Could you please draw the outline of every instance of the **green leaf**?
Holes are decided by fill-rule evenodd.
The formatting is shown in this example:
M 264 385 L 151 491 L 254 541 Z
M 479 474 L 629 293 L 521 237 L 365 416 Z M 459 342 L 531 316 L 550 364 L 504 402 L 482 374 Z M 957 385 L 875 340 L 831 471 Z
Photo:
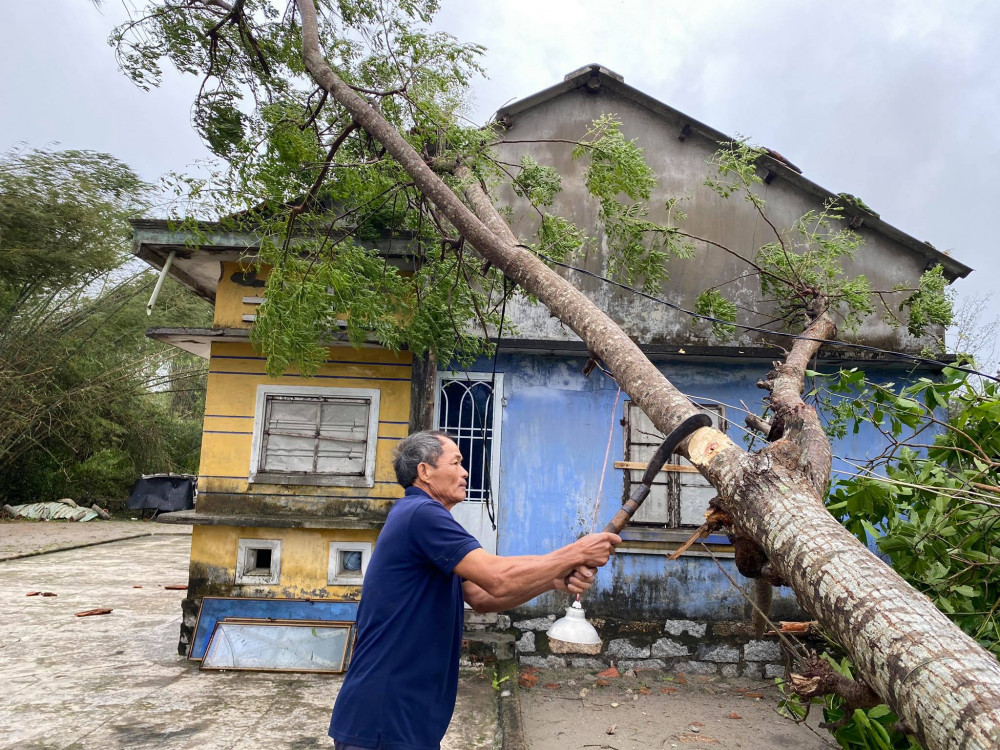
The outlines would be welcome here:
M 862 525 L 868 534 L 874 539 L 879 538 L 880 534 L 876 528 L 869 522 L 863 519 Z
M 892 710 L 885 704 L 880 705 L 868 710 L 867 714 L 870 719 L 875 719 L 890 715 Z
M 727 340 L 735 334 L 736 328 L 730 324 L 736 321 L 737 311 L 735 304 L 728 300 L 716 289 L 705 291 L 698 295 L 695 305 L 695 311 L 700 315 L 711 317 L 717 319 L 712 322 L 712 330 L 715 337 L 722 340 Z M 691 324 L 695 325 L 699 322 L 693 319 Z

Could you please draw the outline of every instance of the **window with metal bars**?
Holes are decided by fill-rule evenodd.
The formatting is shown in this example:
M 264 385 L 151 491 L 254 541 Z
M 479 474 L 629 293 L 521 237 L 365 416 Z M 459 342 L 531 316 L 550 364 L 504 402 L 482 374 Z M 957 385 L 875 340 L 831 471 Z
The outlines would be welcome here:
M 378 390 L 366 389 L 259 386 L 254 431 L 254 469 L 251 481 L 354 486 L 373 486 L 378 417 Z
M 494 419 L 495 415 L 494 387 L 501 392 L 499 373 L 493 383 L 488 379 L 474 379 L 465 376 L 454 378 L 441 377 L 437 397 L 437 429 L 447 432 L 455 441 L 463 456 L 463 466 L 469 473 L 466 502 L 490 502 L 496 468 Z

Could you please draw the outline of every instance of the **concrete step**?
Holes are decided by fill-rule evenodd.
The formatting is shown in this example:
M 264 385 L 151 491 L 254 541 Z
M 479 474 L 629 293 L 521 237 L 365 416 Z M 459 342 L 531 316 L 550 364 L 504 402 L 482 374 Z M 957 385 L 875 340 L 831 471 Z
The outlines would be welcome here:
M 508 615 L 495 613 L 478 613 L 468 607 L 464 612 L 465 629 L 470 631 L 483 630 L 497 631 L 510 629 L 511 624 L 511 620 Z
M 515 655 L 515 640 L 512 635 L 505 633 L 499 633 L 480 630 L 466 630 L 463 634 L 461 661 L 463 665 L 476 664 L 494 664 L 513 660 Z

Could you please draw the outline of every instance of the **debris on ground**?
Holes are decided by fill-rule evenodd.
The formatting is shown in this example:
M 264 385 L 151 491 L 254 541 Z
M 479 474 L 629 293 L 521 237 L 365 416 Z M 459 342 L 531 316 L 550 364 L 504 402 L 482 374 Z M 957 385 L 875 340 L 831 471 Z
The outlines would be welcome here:
M 521 696 L 526 745 L 534 750 L 565 750 L 572 747 L 626 749 L 642 747 L 654 748 L 791 747 L 801 750 L 828 750 L 830 744 L 811 727 L 805 727 L 790 721 L 774 721 L 774 706 L 782 696 L 775 686 L 750 677 L 712 678 L 712 685 L 704 685 L 695 673 L 682 678 L 676 673 L 643 670 L 638 677 L 629 677 L 624 666 L 618 666 L 623 673 L 618 679 L 608 680 L 597 676 L 596 671 L 543 669 L 532 672 L 539 687 L 558 681 L 563 685 L 560 689 L 522 691 Z M 764 696 L 759 699 L 745 697 L 747 693 Z M 813 726 L 822 719 L 814 717 Z M 609 685 L 598 687 L 602 681 Z
M 784 621 L 780 621 L 778 630 L 769 630 L 764 633 L 764 636 L 784 634 L 807 634 L 815 631 L 819 629 L 819 625 L 818 621 L 795 622 Z
M 112 608 L 96 608 L 94 609 L 88 610 L 75 613 L 75 617 L 84 617 L 91 616 L 108 614 L 114 611 Z
M 526 688 L 532 688 L 538 681 L 538 677 L 530 672 L 526 670 L 519 677 L 518 682 L 521 687 Z
M 163 588 L 167 590 L 187 590 L 188 586 L 185 584 L 171 584 L 169 585 L 164 585 Z
M 31 591 L 26 594 L 27 597 L 39 596 L 46 597 L 53 597 L 58 595 L 54 592 L 38 591 Z
M 87 522 L 97 518 L 109 521 L 110 513 L 95 504 L 88 509 L 80 506 L 70 498 L 64 498 L 57 501 L 32 503 L 13 506 L 4 504 L 3 510 L 12 517 L 36 520 L 66 520 L 78 522 Z

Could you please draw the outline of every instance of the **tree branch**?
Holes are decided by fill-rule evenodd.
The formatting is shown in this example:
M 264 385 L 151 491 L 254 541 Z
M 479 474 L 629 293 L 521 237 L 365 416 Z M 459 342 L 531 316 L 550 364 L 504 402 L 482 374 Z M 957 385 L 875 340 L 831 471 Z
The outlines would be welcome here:
M 869 709 L 885 702 L 865 682 L 853 680 L 837 673 L 827 661 L 818 657 L 814 652 L 804 660 L 804 670 L 800 673 L 790 674 L 789 683 L 791 692 L 807 700 L 827 695 L 835 695 L 843 699 L 846 705 L 842 708 L 846 717 L 850 717 L 856 708 Z
M 302 20 L 303 58 L 307 69 L 317 83 L 346 108 L 363 129 L 386 147 L 387 151 L 413 179 L 416 186 L 476 249 L 514 282 L 545 302 L 549 309 L 589 345 L 591 350 L 607 363 L 614 361 L 628 374 L 622 386 L 660 429 L 668 432 L 696 411 L 690 401 L 665 378 L 610 318 L 579 291 L 569 285 L 532 253 L 518 245 L 509 229 L 503 232 L 497 229 L 504 222 L 498 216 L 487 227 L 432 170 L 396 129 L 345 83 L 326 62 L 320 50 L 316 9 L 311 0 L 296 0 Z M 711 457 L 722 451 L 741 452 L 724 434 L 704 427 L 715 435 Z M 708 454 L 699 457 L 700 464 L 708 460 Z
M 796 339 L 784 363 L 776 363 L 766 381 L 771 392 L 769 402 L 774 413 L 773 424 L 781 424 L 782 437 L 764 450 L 789 468 L 804 471 L 816 491 L 822 496 L 828 483 L 832 464 L 831 446 L 815 409 L 802 400 L 805 383 L 805 370 L 822 345 L 823 340 L 833 338 L 837 328 L 827 313 L 823 311 L 804 332 L 804 338 Z

